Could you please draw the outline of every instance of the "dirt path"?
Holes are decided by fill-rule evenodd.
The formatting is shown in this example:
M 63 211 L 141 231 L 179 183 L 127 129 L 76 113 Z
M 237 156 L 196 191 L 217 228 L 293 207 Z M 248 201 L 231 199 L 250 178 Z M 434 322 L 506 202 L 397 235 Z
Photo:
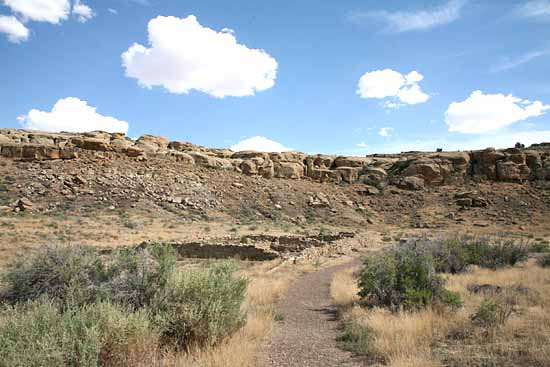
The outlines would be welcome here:
M 335 266 L 302 276 L 295 281 L 288 291 L 286 296 L 277 304 L 277 309 L 285 319 L 278 323 L 273 333 L 271 341 L 266 350 L 263 367 L 306 367 L 340 366 L 353 367 L 362 365 L 358 360 L 354 360 L 351 354 L 338 348 L 336 339 L 341 333 L 335 307 L 331 306 L 330 284 L 335 273 L 353 265 L 353 263 Z

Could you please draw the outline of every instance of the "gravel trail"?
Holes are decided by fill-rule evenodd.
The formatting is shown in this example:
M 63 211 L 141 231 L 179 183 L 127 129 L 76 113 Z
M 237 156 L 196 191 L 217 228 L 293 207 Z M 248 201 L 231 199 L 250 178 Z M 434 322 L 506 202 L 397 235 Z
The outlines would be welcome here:
M 284 298 L 277 303 L 277 311 L 284 317 L 283 321 L 278 322 L 264 356 L 263 367 L 314 367 L 335 366 L 356 367 L 364 365 L 350 353 L 338 348 L 336 339 L 341 333 L 336 307 L 331 305 L 330 284 L 335 273 L 353 265 L 353 263 L 335 266 L 301 276 L 292 284 Z

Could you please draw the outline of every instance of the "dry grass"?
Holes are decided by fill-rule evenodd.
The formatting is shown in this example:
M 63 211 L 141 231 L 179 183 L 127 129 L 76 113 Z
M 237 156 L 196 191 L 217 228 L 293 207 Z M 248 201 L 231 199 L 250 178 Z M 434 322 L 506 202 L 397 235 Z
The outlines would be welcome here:
M 354 275 L 358 270 L 358 267 L 352 267 L 339 272 L 335 274 L 332 280 L 330 288 L 331 297 L 334 305 L 341 307 L 350 307 L 360 300 L 358 294 L 359 290 L 356 279 Z
M 344 312 L 344 321 L 352 320 L 372 330 L 373 338 L 368 347 L 368 356 L 382 364 L 396 367 L 429 366 L 496 366 L 510 367 L 515 366 L 550 367 L 550 269 L 543 269 L 530 262 L 522 266 L 495 271 L 476 268 L 472 273 L 448 276 L 447 288 L 460 293 L 465 306 L 456 312 L 427 309 L 419 312 L 403 312 L 395 314 L 383 309 L 373 309 L 369 310 L 356 306 Z M 528 290 L 515 295 L 518 303 L 511 319 L 505 325 L 489 330 L 474 325 L 470 318 L 485 297 L 472 294 L 466 288 L 471 284 L 490 284 L 512 289 L 521 283 Z M 346 293 L 345 286 L 338 284 L 345 278 L 342 274 L 337 280 L 335 276 L 333 298 L 345 306 L 355 293 L 351 286 Z

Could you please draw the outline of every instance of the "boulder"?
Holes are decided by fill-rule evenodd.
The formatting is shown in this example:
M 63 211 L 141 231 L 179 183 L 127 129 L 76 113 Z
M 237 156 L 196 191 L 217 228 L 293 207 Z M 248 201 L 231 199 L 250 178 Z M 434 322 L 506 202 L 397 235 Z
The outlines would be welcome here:
M 112 140 L 111 140 L 110 144 L 112 148 L 113 151 L 122 153 L 126 153 L 128 149 L 129 148 L 134 146 L 134 142 L 128 139 L 122 138 L 117 138 Z
M 475 175 L 480 175 L 485 177 L 491 180 L 495 180 L 497 176 L 497 172 L 496 165 L 497 161 L 504 160 L 506 157 L 506 153 L 499 151 L 497 151 L 493 148 L 488 148 L 484 150 L 471 152 L 470 158 L 472 163 L 472 173 Z
M 498 161 L 496 165 L 496 179 L 500 181 L 513 182 L 520 181 L 527 178 L 530 174 L 525 170 L 529 170 L 527 166 L 522 164 L 518 164 L 511 161 Z
M 236 159 L 243 159 L 243 160 L 256 158 L 260 158 L 264 160 L 268 160 L 269 159 L 269 155 L 268 153 L 253 151 L 239 151 L 241 152 L 236 152 L 232 154 L 231 158 Z
M 205 167 L 210 168 L 229 169 L 233 169 L 233 167 L 230 160 L 211 156 L 198 152 L 194 152 L 190 151 L 186 153 L 193 158 L 196 165 Z
M 56 140 L 54 135 L 50 134 L 49 134 L 32 133 L 28 135 L 29 142 L 32 144 L 43 145 L 53 146 L 56 142 L 54 141 Z
M 258 174 L 265 178 L 273 178 L 275 174 L 273 161 L 268 160 L 266 162 L 265 160 L 263 166 L 258 167 Z
M 328 169 L 316 168 L 307 168 L 307 176 L 311 178 L 320 182 L 326 182 L 331 181 L 337 183 L 341 182 L 342 178 L 340 172 Z
M 408 176 L 410 177 L 405 177 L 399 180 L 397 184 L 398 187 L 403 189 L 410 190 L 421 190 L 424 188 L 425 184 L 424 179 L 423 179 L 419 177 L 412 176 Z
M 307 156 L 305 159 L 305 163 L 308 168 L 311 167 L 315 168 L 326 169 L 330 168 L 334 159 L 334 157 L 333 156 L 323 155 L 318 154 L 318 155 L 311 156 Z
M 464 192 L 455 193 L 454 197 L 456 205 L 464 207 L 487 207 L 489 203 L 488 200 L 480 196 L 477 192 L 471 191 Z
M 290 151 L 289 152 L 271 153 L 270 152 L 269 157 L 272 161 L 277 162 L 292 162 L 303 163 L 306 157 L 305 153 Z
M 440 164 L 440 163 L 430 159 L 425 159 L 413 161 L 401 174 L 406 177 L 411 176 L 416 176 L 420 177 L 424 180 L 426 184 L 442 184 L 446 176 L 452 171 L 452 167 L 448 164 Z
M 178 151 L 170 151 L 167 155 L 173 158 L 178 162 L 180 162 L 187 165 L 194 165 L 195 162 L 192 156 L 184 152 Z
M 297 162 L 274 162 L 274 176 L 278 178 L 282 178 L 299 179 L 304 176 L 304 164 Z
M 173 141 L 168 144 L 168 148 L 173 150 L 182 151 L 197 150 L 197 146 L 189 142 Z
M 10 144 L 14 141 L 8 137 L 4 135 L 0 134 L 0 145 L 6 144 Z
M 247 160 L 242 160 L 241 164 L 239 166 L 243 174 L 250 175 L 256 175 L 258 174 L 258 170 L 257 165 L 255 160 L 249 159 L 245 159 Z
M 18 199 L 15 204 L 14 207 L 16 211 L 28 211 L 32 210 L 33 206 L 33 203 L 27 198 L 23 197 L 23 198 Z
M 360 167 L 339 167 L 334 171 L 337 171 L 340 175 L 341 176 L 343 181 L 351 184 L 357 182 L 359 177 L 359 172 L 360 172 L 362 168 Z
M 335 158 L 333 162 L 333 166 L 337 168 L 340 167 L 361 167 L 365 166 L 372 161 L 371 160 L 370 158 L 362 157 L 351 157 L 339 156 Z
M 207 152 L 211 153 L 215 156 L 219 158 L 230 159 L 234 153 L 231 150 L 227 149 L 206 149 Z
M 12 144 L 7 145 L 7 144 L 1 146 L 1 152 L 0 152 L 3 157 L 10 158 L 15 158 L 13 159 L 21 158 L 22 152 L 22 145 Z
M 362 175 L 366 176 L 371 179 L 378 181 L 384 181 L 386 180 L 388 175 L 386 170 L 380 167 L 372 167 L 368 166 L 370 167 L 365 167 L 362 171 Z
M 126 153 L 128 157 L 138 157 L 143 156 L 145 155 L 145 151 L 139 147 L 135 146 L 131 146 L 127 148 Z
M 169 144 L 169 140 L 165 138 L 160 136 L 150 135 L 143 135 L 136 141 L 135 146 L 140 148 L 147 153 L 152 153 L 167 150 Z
M 470 155 L 466 152 L 441 152 L 434 154 L 430 155 L 431 158 L 435 158 L 436 159 L 449 161 L 454 165 L 468 165 L 470 162 Z
M 82 138 L 79 137 L 71 139 L 71 143 L 75 146 L 84 150 L 101 151 L 103 152 L 112 150 L 111 144 L 107 140 L 96 138 L 86 138 L 88 137 Z

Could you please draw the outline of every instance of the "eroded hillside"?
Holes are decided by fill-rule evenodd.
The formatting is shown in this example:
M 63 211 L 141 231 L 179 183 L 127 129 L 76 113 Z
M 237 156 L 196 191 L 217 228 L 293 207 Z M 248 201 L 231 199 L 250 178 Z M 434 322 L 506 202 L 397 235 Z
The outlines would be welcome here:
M 0 217 L 2 247 L 7 259 L 19 250 L 45 243 L 83 243 L 107 247 L 138 244 L 147 241 L 178 242 L 241 243 L 243 236 L 260 233 L 265 234 L 306 236 L 313 234 L 346 231 L 361 237 L 362 232 L 371 230 L 386 236 L 402 233 L 438 230 L 453 231 L 507 232 L 519 236 L 548 235 L 550 207 L 550 144 L 539 144 L 526 149 L 487 150 L 467 152 L 411 153 L 357 157 L 310 155 L 297 152 L 275 153 L 235 152 L 225 149 L 212 149 L 149 135 L 134 141 L 121 135 L 98 132 L 83 134 L 55 134 L 0 128 Z M 348 247 L 333 250 L 340 252 L 354 250 Z

